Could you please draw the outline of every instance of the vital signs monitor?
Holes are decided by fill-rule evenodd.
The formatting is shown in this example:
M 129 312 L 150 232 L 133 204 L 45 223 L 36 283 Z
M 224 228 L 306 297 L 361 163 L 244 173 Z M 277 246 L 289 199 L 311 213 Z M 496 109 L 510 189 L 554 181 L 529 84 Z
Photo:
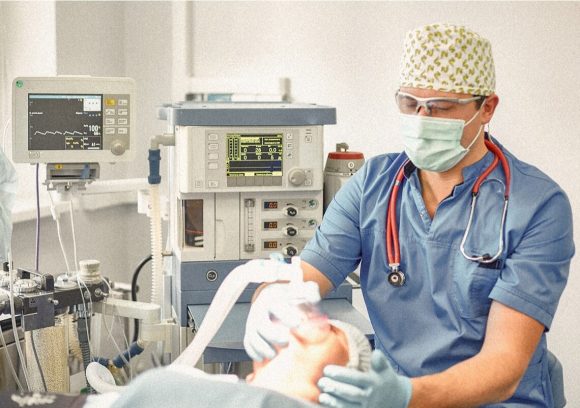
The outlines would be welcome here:
M 135 82 L 130 78 L 86 77 L 18 77 L 13 82 L 13 160 L 18 163 L 80 163 L 129 161 L 135 157 L 135 144 L 133 132 L 135 120 L 134 104 Z

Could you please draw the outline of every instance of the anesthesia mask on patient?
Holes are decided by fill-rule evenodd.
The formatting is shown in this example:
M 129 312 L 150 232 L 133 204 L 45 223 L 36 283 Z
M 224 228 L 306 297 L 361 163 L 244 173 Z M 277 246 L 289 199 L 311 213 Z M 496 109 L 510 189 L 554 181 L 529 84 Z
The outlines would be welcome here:
M 290 331 L 295 335 L 310 342 L 323 341 L 333 326 L 343 332 L 346 338 L 348 350 L 348 360 L 346 367 L 356 369 L 360 371 L 368 371 L 370 368 L 370 361 L 372 350 L 369 342 L 365 335 L 357 328 L 347 323 L 341 321 L 329 319 L 327 315 L 322 312 L 320 308 L 320 297 L 317 284 L 313 282 L 305 282 L 302 286 L 302 294 L 294 303 L 289 306 L 292 310 L 288 310 L 287 313 L 295 313 L 300 320 L 300 324 Z
M 300 307 L 306 316 L 299 325 L 291 329 L 287 345 L 277 347 L 277 353 L 273 358 L 253 362 L 253 372 L 245 379 L 249 384 L 303 400 L 317 402 L 320 395 L 320 390 L 317 384 L 322 377 L 325 367 L 332 365 L 337 365 L 364 371 L 370 369 L 370 344 L 364 335 L 357 329 L 347 324 L 331 320 L 325 315 L 318 311 L 315 303 Z
M 330 320 L 331 325 L 341 330 L 345 335 L 347 339 L 348 345 L 349 360 L 345 367 L 356 369 L 365 372 L 370 370 L 372 349 L 366 336 L 357 328 L 348 323 L 336 320 Z

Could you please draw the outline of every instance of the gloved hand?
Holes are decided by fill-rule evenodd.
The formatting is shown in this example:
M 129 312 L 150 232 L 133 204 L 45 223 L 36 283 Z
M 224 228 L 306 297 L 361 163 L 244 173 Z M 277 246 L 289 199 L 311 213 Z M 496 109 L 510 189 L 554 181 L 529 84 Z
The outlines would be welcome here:
M 323 406 L 345 408 L 363 407 L 368 408 L 404 408 L 408 407 L 412 392 L 412 386 L 409 378 L 396 374 L 383 353 L 378 350 L 374 350 L 371 359 L 371 370 L 367 372 L 361 372 L 356 370 L 334 365 L 325 367 L 322 378 L 318 382 L 318 386 L 322 392 L 319 397 L 319 401 Z
M 304 302 L 317 303 L 320 299 L 318 285 L 314 282 L 303 282 L 299 283 L 273 283 L 262 290 L 252 305 L 247 320 L 244 341 L 244 346 L 247 353 L 253 360 L 258 361 L 275 357 L 277 353 L 276 346 L 282 347 L 288 343 L 290 330 L 298 326 L 304 317 L 297 305 Z

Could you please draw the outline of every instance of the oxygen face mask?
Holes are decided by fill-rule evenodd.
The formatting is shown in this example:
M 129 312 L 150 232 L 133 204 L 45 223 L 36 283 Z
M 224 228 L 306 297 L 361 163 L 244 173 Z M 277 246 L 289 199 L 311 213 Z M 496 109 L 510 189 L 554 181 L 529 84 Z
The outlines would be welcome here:
M 272 322 L 285 325 L 296 337 L 305 342 L 317 342 L 323 340 L 327 336 L 330 331 L 330 325 L 328 316 L 321 311 L 319 307 L 320 297 L 318 286 L 315 282 L 302 282 L 289 285 L 289 290 L 295 290 L 296 294 L 290 302 L 281 304 L 273 307 L 270 316 Z
M 306 342 L 313 343 L 318 343 L 326 339 L 330 332 L 330 323 L 327 315 L 321 312 L 318 303 L 310 303 L 306 302 L 296 306 L 302 317 L 301 323 L 291 331 L 296 337 Z

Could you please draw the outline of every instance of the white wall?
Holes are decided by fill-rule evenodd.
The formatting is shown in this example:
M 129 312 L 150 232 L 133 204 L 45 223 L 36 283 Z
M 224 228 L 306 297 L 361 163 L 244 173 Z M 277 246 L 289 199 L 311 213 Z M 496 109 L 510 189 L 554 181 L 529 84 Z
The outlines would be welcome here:
M 204 2 L 195 4 L 194 37 L 194 73 L 199 76 L 269 77 L 284 76 L 291 78 L 293 97 L 302 102 L 314 102 L 337 107 L 338 124 L 326 128 L 326 151 L 332 150 L 336 142 L 345 141 L 368 157 L 383 152 L 400 150 L 401 145 L 397 135 L 397 111 L 393 96 L 397 86 L 402 41 L 407 30 L 431 22 L 449 22 L 468 25 L 492 41 L 497 74 L 497 88 L 500 104 L 492 125 L 492 131 L 507 148 L 523 159 L 536 165 L 557 181 L 567 191 L 573 207 L 576 231 L 580 230 L 580 128 L 577 123 L 580 119 L 576 101 L 580 82 L 580 3 L 476 2 L 443 3 L 435 2 L 292 2 L 286 3 L 242 2 Z M 563 360 L 569 406 L 580 406 L 580 295 L 580 256 L 572 262 L 570 281 L 562 299 L 549 338 L 550 348 Z

